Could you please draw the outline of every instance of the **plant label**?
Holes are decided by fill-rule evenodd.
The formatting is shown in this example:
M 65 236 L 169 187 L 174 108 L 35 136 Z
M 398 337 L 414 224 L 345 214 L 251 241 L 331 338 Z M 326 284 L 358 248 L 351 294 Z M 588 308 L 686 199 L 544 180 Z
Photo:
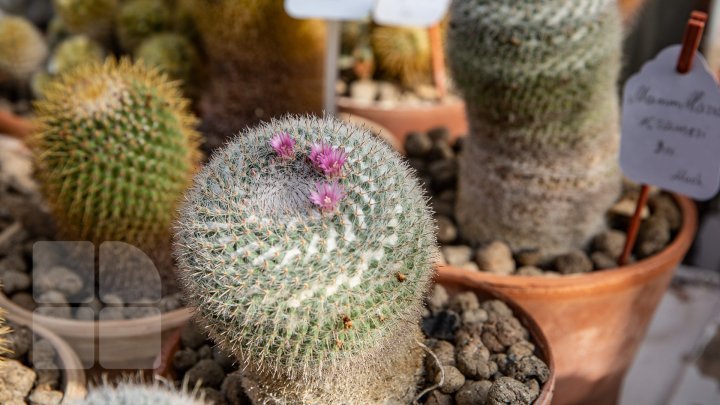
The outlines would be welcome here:
M 703 57 L 697 52 L 691 71 L 683 75 L 676 71 L 676 65 L 681 49 L 681 45 L 674 45 L 663 50 L 652 60 L 643 66 L 640 72 L 629 79 L 624 89 L 620 162 L 625 175 L 636 182 L 649 184 L 701 200 L 711 199 L 720 190 L 720 90 Z
M 374 12 L 374 19 L 378 24 L 387 25 L 418 26 L 428 27 L 437 23 L 441 20 L 446 13 L 450 4 L 450 0 L 378 0 Z
M 369 17 L 376 0 L 285 0 L 285 11 L 292 17 L 300 19 L 311 18 L 319 18 L 329 20 L 359 20 Z

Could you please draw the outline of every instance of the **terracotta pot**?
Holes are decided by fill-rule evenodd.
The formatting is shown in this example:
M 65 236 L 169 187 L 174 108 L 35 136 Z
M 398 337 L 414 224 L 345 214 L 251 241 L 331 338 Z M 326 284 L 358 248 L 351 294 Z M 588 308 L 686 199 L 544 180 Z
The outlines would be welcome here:
M 349 98 L 341 97 L 337 102 L 339 112 L 362 117 L 374 122 L 388 129 L 398 140 L 400 146 L 404 145 L 404 140 L 409 132 L 414 131 L 424 132 L 436 127 L 445 127 L 449 129 L 452 139 L 468 134 L 468 127 L 464 102 L 457 98 L 449 98 L 446 102 L 425 106 L 416 106 L 389 108 L 383 108 L 376 104 L 364 104 L 358 103 Z
M 50 342 L 57 354 L 63 374 L 63 385 L 62 390 L 64 394 L 63 403 L 69 403 L 73 401 L 84 399 L 87 393 L 86 386 L 86 378 L 82 364 L 76 353 L 72 349 L 69 345 L 58 336 L 47 329 L 37 324 L 34 324 L 8 311 L 7 319 L 17 324 L 25 326 L 32 329 L 33 333 Z
M 550 370 L 550 376 L 542 388 L 539 396 L 533 405 L 550 405 L 552 400 L 556 377 L 554 357 L 548 340 L 539 326 L 525 310 L 503 294 L 481 285 L 470 287 L 439 272 L 436 281 L 444 286 L 451 295 L 463 291 L 471 290 L 476 293 L 481 300 L 492 299 L 498 299 L 503 301 L 513 310 L 515 315 L 530 333 L 533 342 L 538 349 L 540 358 L 547 364 Z M 180 329 L 178 329 L 163 342 L 163 347 L 156 361 L 155 376 L 171 379 L 175 377 L 172 365 L 173 357 L 180 347 Z
M 659 254 L 627 266 L 584 274 L 554 277 L 503 276 L 451 267 L 440 268 L 439 272 L 443 280 L 471 288 L 484 287 L 506 295 L 523 307 L 538 323 L 547 336 L 553 351 L 557 368 L 557 378 L 554 404 L 616 404 L 625 375 L 643 338 L 655 310 L 671 279 L 675 269 L 690 247 L 697 227 L 696 209 L 693 202 L 683 197 L 676 197 L 683 214 L 683 224 L 674 241 Z
M 32 132 L 33 128 L 32 122 L 11 112 L 6 110 L 0 109 L 0 133 L 22 139 L 29 135 Z
M 155 316 L 137 319 L 102 321 L 95 322 L 36 315 L 19 306 L 0 293 L 0 307 L 4 307 L 15 318 L 27 323 L 39 324 L 56 334 L 67 342 L 75 351 L 84 365 L 88 368 L 96 362 L 104 369 L 152 369 L 163 339 L 190 319 L 192 310 L 185 308 Z

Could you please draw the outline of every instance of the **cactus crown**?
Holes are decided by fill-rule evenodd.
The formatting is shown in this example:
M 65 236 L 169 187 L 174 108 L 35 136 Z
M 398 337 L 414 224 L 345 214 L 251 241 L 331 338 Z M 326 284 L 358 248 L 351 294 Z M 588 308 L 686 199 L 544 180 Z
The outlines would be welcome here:
M 134 57 L 139 60 L 142 60 L 149 65 L 157 68 L 168 75 L 170 79 L 183 81 L 183 88 L 193 81 L 197 72 L 199 64 L 199 58 L 198 53 L 193 44 L 186 38 L 180 34 L 172 33 L 161 33 L 152 36 L 143 41 L 136 51 Z
M 431 81 L 431 49 L 429 35 L 426 29 L 398 27 L 378 27 L 372 28 L 371 43 L 379 65 L 387 74 L 398 78 L 403 85 L 410 87 Z
M 197 307 L 197 313 L 216 342 L 251 367 L 274 374 L 317 378 L 381 348 L 392 346 L 394 334 L 413 329 L 422 307 L 422 298 L 433 273 L 432 265 L 435 257 L 433 223 L 421 188 L 397 153 L 365 131 L 330 118 L 290 117 L 247 130 L 217 153 L 196 178 L 194 186 L 188 194 L 176 230 L 176 254 L 187 299 Z M 321 202 L 337 196 L 317 185 L 334 172 L 319 170 L 321 163 L 343 162 L 339 156 L 321 151 L 341 147 L 346 154 L 341 176 L 328 181 L 341 187 L 340 201 L 328 211 L 313 201 L 319 193 Z M 296 151 L 294 157 L 282 152 L 289 147 Z M 285 140 L 282 134 L 288 134 L 296 143 Z
M 67 71 L 81 64 L 95 62 L 102 62 L 104 55 L 104 51 L 98 43 L 85 35 L 77 35 L 62 41 L 55 49 L 48 63 L 48 72 L 52 74 L 59 74 Z
M 68 29 L 75 33 L 82 33 L 102 36 L 106 34 L 110 31 L 116 10 L 117 4 L 117 0 L 54 0 L 53 2 L 55 11 L 62 19 Z
M 117 32 L 121 47 L 128 51 L 134 50 L 143 40 L 153 34 L 161 32 L 169 29 L 172 23 L 173 16 L 169 8 L 164 4 L 162 0 L 131 0 L 121 6 L 118 17 L 117 26 Z
M 38 173 L 47 198 L 56 215 L 71 237 L 97 242 L 106 241 L 121 241 L 141 244 L 154 242 L 159 238 L 167 238 L 177 200 L 188 185 L 201 157 L 198 151 L 199 136 L 192 128 L 196 120 L 187 112 L 187 101 L 180 97 L 177 86 L 155 70 L 140 64 L 132 64 L 126 60 L 118 62 L 110 59 L 104 63 L 85 64 L 60 76 L 50 84 L 43 100 L 35 104 L 41 126 L 33 140 L 38 162 Z
M 0 76 L 6 75 L 16 79 L 27 79 L 35 71 L 39 68 L 47 55 L 47 46 L 39 30 L 29 21 L 22 17 L 0 15 Z
M 176 390 L 167 385 L 161 384 L 156 382 L 154 385 L 142 385 L 138 383 L 128 382 L 122 382 L 116 386 L 112 386 L 106 383 L 91 390 L 85 399 L 73 402 L 73 405 L 187 405 L 204 405 L 208 403 L 199 397 L 192 392 L 188 392 L 184 389 L 181 391 Z

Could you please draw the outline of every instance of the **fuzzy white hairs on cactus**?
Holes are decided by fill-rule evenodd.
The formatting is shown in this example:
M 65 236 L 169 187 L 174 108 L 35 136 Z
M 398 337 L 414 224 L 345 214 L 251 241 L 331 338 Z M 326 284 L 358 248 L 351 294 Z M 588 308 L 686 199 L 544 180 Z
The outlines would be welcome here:
M 413 350 L 423 298 L 432 277 L 436 253 L 434 227 L 423 191 L 408 165 L 396 153 L 370 133 L 334 119 L 290 116 L 246 131 L 213 156 L 209 164 L 200 172 L 182 207 L 176 237 L 176 254 L 186 295 L 211 337 L 246 365 L 247 375 L 252 377 L 259 401 L 324 403 L 338 399 L 384 397 L 407 398 L 407 388 L 413 389 L 420 355 Z M 325 210 L 313 201 L 325 180 L 342 187 L 342 193 L 332 210 Z M 386 378 L 403 380 L 399 384 L 389 384 Z M 318 158 L 324 147 L 328 161 Z M 280 138 L 286 133 L 293 141 Z

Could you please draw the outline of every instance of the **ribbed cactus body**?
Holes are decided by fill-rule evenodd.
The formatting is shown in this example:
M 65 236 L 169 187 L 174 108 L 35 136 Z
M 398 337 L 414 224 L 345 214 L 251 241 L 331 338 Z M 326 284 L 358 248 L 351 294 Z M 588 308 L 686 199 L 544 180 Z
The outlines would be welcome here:
M 167 81 L 160 73 L 141 64 L 131 64 L 124 60 L 118 63 L 111 60 L 103 63 L 83 65 L 60 76 L 50 84 L 44 99 L 36 104 L 40 127 L 33 141 L 38 161 L 38 174 L 47 199 L 68 237 L 96 242 L 121 241 L 145 246 L 167 238 L 177 201 L 189 183 L 201 157 L 198 151 L 199 136 L 192 128 L 195 120 L 187 111 L 187 102 L 180 96 L 176 85 Z
M 170 29 L 172 24 L 173 16 L 171 11 L 162 0 L 132 0 L 125 3 L 120 7 L 117 20 L 117 32 L 119 41 L 122 48 L 127 51 L 133 51 L 142 41 L 150 36 Z
M 22 17 L 0 15 L 0 80 L 5 77 L 21 80 L 27 80 L 41 66 L 47 55 L 47 46 L 41 33 L 30 21 Z
M 619 134 L 618 100 L 616 90 L 621 48 L 621 25 L 615 0 L 553 0 L 544 2 L 471 0 L 453 3 L 448 38 L 448 51 L 454 79 L 466 101 L 471 129 L 460 163 L 459 190 L 456 214 L 465 237 L 477 243 L 499 239 L 509 243 L 514 249 L 537 248 L 551 254 L 582 246 L 604 226 L 604 213 L 615 200 L 620 190 L 620 173 L 617 161 Z
M 70 70 L 81 64 L 102 62 L 104 55 L 104 50 L 100 44 L 85 35 L 77 35 L 61 41 L 53 52 L 48 63 L 48 72 L 52 74 L 60 74 Z
M 210 80 L 202 104 L 205 132 L 211 134 L 210 142 L 217 146 L 226 137 L 245 127 L 273 117 L 289 113 L 321 113 L 322 107 L 323 65 L 325 25 L 322 21 L 295 19 L 285 14 L 283 0 L 222 0 L 210 2 L 198 0 L 190 0 L 192 13 L 199 36 L 209 59 L 208 67 Z
M 265 400 L 272 398 L 280 403 L 319 403 L 356 402 L 376 398 L 406 398 L 413 392 L 420 355 L 414 351 L 422 299 L 432 275 L 435 250 L 432 221 L 420 186 L 399 156 L 370 133 L 332 119 L 289 117 L 244 132 L 233 142 L 215 153 L 209 164 L 199 173 L 183 207 L 176 235 L 176 254 L 187 299 L 193 305 L 212 338 L 247 366 L 251 396 Z M 307 157 L 313 143 L 342 146 L 348 155 L 340 182 L 345 195 L 334 212 L 321 212 L 309 197 L 323 178 Z M 295 158 L 276 157 L 269 143 L 275 134 L 286 132 L 295 140 Z
M 397 27 L 383 27 L 379 26 L 372 29 L 371 40 L 374 53 L 379 66 L 386 74 L 397 79 L 404 85 L 410 87 L 420 84 L 428 83 L 432 80 L 431 73 L 431 49 L 428 29 Z
M 162 72 L 168 75 L 170 79 L 181 81 L 183 89 L 187 91 L 195 80 L 198 73 L 200 61 L 198 53 L 193 44 L 186 38 L 180 34 L 172 33 L 160 33 L 147 38 L 140 45 L 137 49 L 134 55 L 136 60 L 141 60 L 145 63 L 158 69 Z
M 71 32 L 87 34 L 97 38 L 104 38 L 110 33 L 115 16 L 118 0 L 53 0 L 54 9 L 61 18 L 65 25 Z
M 138 383 L 123 382 L 116 386 L 106 385 L 101 386 L 91 389 L 85 399 L 73 401 L 70 405 L 205 405 L 209 403 L 199 398 L 194 394 L 183 391 L 178 391 L 166 386 L 157 383 L 153 385 L 142 385 Z

